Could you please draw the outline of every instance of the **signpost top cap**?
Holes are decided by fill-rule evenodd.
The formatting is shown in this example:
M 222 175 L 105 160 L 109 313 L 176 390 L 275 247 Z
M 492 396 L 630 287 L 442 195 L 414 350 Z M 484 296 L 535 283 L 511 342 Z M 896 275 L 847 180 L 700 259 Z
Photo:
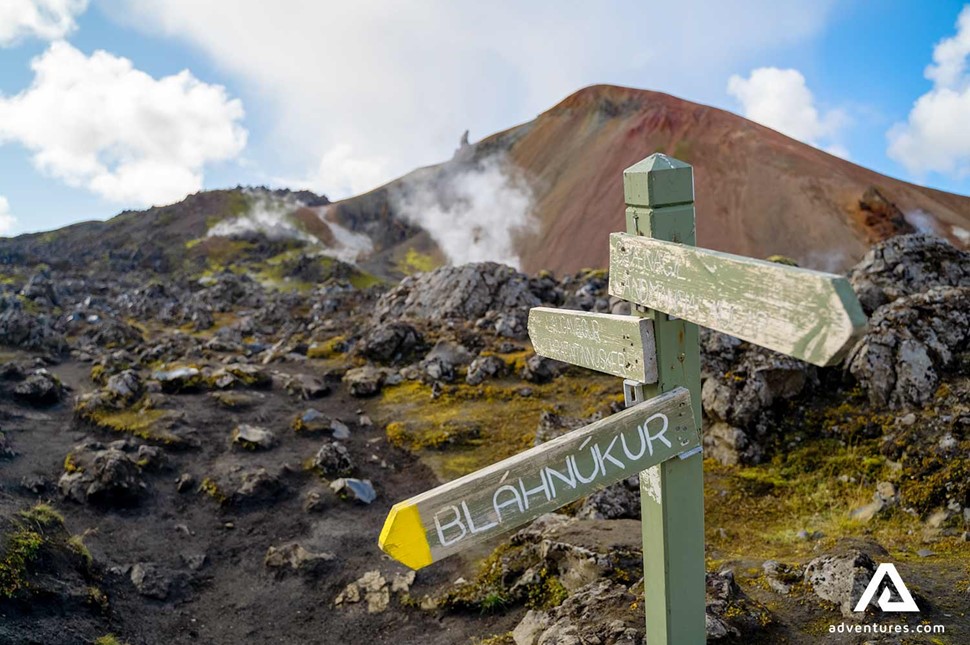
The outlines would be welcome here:
M 624 171 L 623 175 L 625 202 L 630 206 L 656 207 L 690 203 L 693 202 L 693 187 L 692 168 L 689 164 L 660 153 L 655 153 Z

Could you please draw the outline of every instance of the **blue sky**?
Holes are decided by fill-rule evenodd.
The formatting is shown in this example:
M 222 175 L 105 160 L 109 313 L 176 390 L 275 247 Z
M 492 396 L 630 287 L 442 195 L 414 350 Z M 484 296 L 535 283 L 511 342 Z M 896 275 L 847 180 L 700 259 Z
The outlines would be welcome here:
M 610 0 L 600 3 L 498 0 L 487 5 L 441 0 L 360 3 L 242 0 L 5 0 L 0 9 L 0 233 L 10 235 L 110 217 L 122 210 L 175 201 L 194 190 L 249 184 L 308 187 L 336 198 L 365 190 L 416 167 L 449 158 L 466 127 L 474 140 L 531 118 L 585 84 L 609 82 L 657 90 L 734 111 L 885 174 L 970 196 L 970 8 L 958 28 L 965 2 L 830 0 L 785 3 L 751 0 L 730 3 L 687 0 L 672 8 L 640 1 Z

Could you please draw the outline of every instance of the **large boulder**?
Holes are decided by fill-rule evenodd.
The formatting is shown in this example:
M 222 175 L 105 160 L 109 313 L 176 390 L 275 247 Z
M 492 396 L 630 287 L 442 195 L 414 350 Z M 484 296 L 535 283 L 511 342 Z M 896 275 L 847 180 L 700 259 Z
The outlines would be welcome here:
M 927 234 L 914 234 L 894 237 L 874 245 L 867 253 L 861 262 L 850 270 L 849 279 L 867 314 L 872 314 L 881 306 L 902 297 L 927 291 L 932 288 L 943 286 L 970 286 L 970 253 L 956 248 L 943 239 Z
M 899 408 L 923 404 L 933 397 L 944 371 L 953 366 L 970 345 L 970 286 L 964 287 L 936 287 L 924 293 L 905 296 L 879 308 L 870 320 L 869 331 L 850 353 L 847 363 L 849 370 L 875 405 Z
M 510 267 L 491 262 L 483 262 L 456 266 L 441 267 L 431 272 L 405 278 L 399 285 L 382 296 L 375 306 L 374 319 L 379 322 L 407 318 L 438 321 L 446 319 L 457 319 L 473 321 L 484 316 L 490 311 L 505 312 L 524 310 L 540 304 L 540 299 L 532 290 L 533 286 L 527 276 Z

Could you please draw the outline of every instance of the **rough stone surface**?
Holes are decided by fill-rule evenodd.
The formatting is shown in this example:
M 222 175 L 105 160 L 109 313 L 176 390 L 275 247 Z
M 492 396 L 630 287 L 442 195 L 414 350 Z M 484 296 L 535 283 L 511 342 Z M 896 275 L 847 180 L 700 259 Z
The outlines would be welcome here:
M 545 383 L 550 381 L 559 375 L 566 366 L 564 363 L 552 359 L 537 355 L 533 355 L 528 358 L 521 374 L 522 378 L 531 382 L 538 383 Z
M 364 336 L 357 346 L 356 350 L 359 355 L 374 361 L 385 364 L 393 364 L 405 362 L 423 345 L 422 335 L 411 325 L 405 322 L 395 321 L 377 325 Z
M 346 384 L 351 395 L 357 397 L 368 397 L 373 396 L 380 392 L 382 386 L 386 378 L 386 372 L 371 366 L 364 366 L 350 370 L 343 376 L 343 382 Z
M 117 442 L 108 447 L 96 442 L 89 442 L 74 447 L 65 462 L 71 466 L 60 478 L 58 486 L 64 497 L 80 503 L 89 503 L 110 506 L 123 506 L 132 504 L 138 501 L 146 488 L 141 475 L 138 452 L 132 454 L 130 445 L 125 442 Z
M 816 595 L 824 600 L 837 604 L 844 617 L 853 617 L 853 609 L 875 572 L 876 565 L 870 553 L 874 551 L 886 555 L 884 550 L 872 543 L 864 545 L 847 545 L 811 560 L 805 567 L 804 580 L 813 590 Z
M 294 571 L 311 572 L 316 570 L 319 566 L 332 561 L 335 557 L 333 553 L 311 551 L 296 542 L 277 547 L 272 546 L 267 550 L 264 560 L 264 564 L 267 568 L 276 570 L 289 569 Z
M 866 392 L 874 405 L 901 408 L 924 404 L 934 395 L 943 373 L 954 364 L 959 356 L 970 348 L 970 287 L 939 287 L 919 294 L 902 297 L 878 309 L 870 320 L 869 331 L 852 350 L 847 361 L 848 370 Z
M 241 424 L 232 431 L 231 440 L 233 445 L 240 447 L 247 450 L 267 450 L 273 448 L 277 443 L 277 436 L 271 431 L 262 427 L 246 424 Z
M 374 320 L 382 321 L 410 318 L 429 320 L 442 320 L 452 318 L 467 320 L 476 320 L 490 311 L 510 312 L 517 309 L 524 310 L 542 303 L 533 291 L 528 277 L 510 267 L 490 262 L 484 262 L 454 266 L 445 266 L 430 272 L 407 278 L 380 298 L 375 307 Z
M 724 465 L 755 464 L 760 463 L 763 456 L 761 446 L 756 442 L 751 440 L 746 432 L 725 422 L 716 421 L 706 425 L 703 438 L 704 455 L 715 459 Z
M 341 498 L 355 501 L 364 504 L 370 504 L 376 499 L 377 494 L 370 480 L 363 480 L 352 478 L 340 478 L 331 482 L 330 488 Z
M 559 606 L 547 612 L 531 610 L 512 632 L 516 645 L 581 645 L 587 643 L 599 643 L 614 645 L 639 645 L 642 641 L 644 633 L 642 610 L 636 602 L 636 598 L 623 586 L 609 580 L 598 580 L 584 587 L 568 598 Z
M 172 577 L 158 565 L 153 563 L 136 563 L 131 570 L 130 578 L 138 593 L 147 597 L 159 600 L 164 600 L 168 598 L 173 582 Z
M 319 469 L 324 476 L 331 478 L 347 477 L 353 474 L 355 466 L 346 447 L 336 441 L 325 441 L 314 457 L 312 463 L 315 468 Z
M 466 382 L 470 385 L 478 385 L 488 379 L 499 377 L 505 373 L 507 369 L 506 363 L 496 356 L 492 355 L 476 357 L 471 363 L 468 368 L 466 376 Z
M 36 370 L 14 388 L 14 395 L 22 401 L 35 406 L 46 406 L 58 403 L 64 397 L 64 388 L 59 379 L 47 370 L 42 368 Z
M 576 516 L 582 519 L 618 519 L 622 518 L 639 519 L 641 515 L 639 488 L 639 475 L 633 475 L 622 481 L 604 488 L 591 495 L 585 499 Z
M 933 287 L 949 286 L 954 287 L 961 286 L 970 287 L 970 253 L 956 248 L 943 239 L 927 234 L 914 234 L 894 237 L 874 245 L 849 273 L 849 279 L 866 313 L 871 315 L 881 306 L 902 297 L 927 291 Z
M 761 413 L 778 401 L 795 397 L 817 380 L 815 367 L 796 359 L 748 344 L 739 353 L 739 358 L 726 369 L 710 375 L 703 384 L 701 396 L 704 410 L 710 417 L 743 429 L 752 425 Z

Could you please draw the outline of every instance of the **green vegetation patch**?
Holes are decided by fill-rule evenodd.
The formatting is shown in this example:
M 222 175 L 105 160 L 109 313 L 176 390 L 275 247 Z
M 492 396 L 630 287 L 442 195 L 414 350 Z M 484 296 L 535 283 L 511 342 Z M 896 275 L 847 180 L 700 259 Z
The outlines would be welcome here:
M 150 442 L 170 446 L 182 445 L 185 441 L 164 427 L 166 421 L 169 417 L 169 411 L 154 408 L 151 398 L 147 396 L 128 408 L 118 409 L 96 399 L 79 401 L 75 408 L 75 417 L 78 421 L 100 429 L 134 436 Z M 65 462 L 65 470 L 70 471 L 69 455 Z
M 86 574 L 90 568 L 90 553 L 86 558 L 79 556 L 70 545 L 71 536 L 65 529 L 63 517 L 49 504 L 38 504 L 13 515 L 4 525 L 3 533 L 0 537 L 0 599 L 9 599 L 29 595 L 33 588 L 32 581 L 45 562 L 52 562 L 64 557 L 73 558 L 73 564 Z
M 372 416 L 386 425 L 388 439 L 394 444 L 416 452 L 444 482 L 499 461 L 532 447 L 540 415 L 545 410 L 556 409 L 559 413 L 584 418 L 598 412 L 608 412 L 611 402 L 622 400 L 621 381 L 607 376 L 586 375 L 582 377 L 564 376 L 545 384 L 530 384 L 511 379 L 475 386 L 462 383 L 444 386 L 441 396 L 432 399 L 432 387 L 416 380 L 383 389 L 378 406 L 373 407 Z M 511 360 L 524 362 L 527 351 Z

